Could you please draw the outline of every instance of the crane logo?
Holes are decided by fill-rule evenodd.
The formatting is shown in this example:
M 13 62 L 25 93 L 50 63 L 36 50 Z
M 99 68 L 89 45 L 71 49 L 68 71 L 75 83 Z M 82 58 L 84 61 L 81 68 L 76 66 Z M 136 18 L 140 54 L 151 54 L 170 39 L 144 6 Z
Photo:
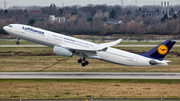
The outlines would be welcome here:
M 162 55 L 165 55 L 168 51 L 168 47 L 165 45 L 160 45 L 158 48 L 158 53 Z

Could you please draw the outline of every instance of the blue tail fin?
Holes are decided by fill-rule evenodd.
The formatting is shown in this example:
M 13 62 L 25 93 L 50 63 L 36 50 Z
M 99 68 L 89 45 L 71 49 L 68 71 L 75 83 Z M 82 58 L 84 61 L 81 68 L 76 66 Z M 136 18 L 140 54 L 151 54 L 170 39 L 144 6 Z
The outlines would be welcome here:
M 145 53 L 139 55 L 141 55 L 149 58 L 156 59 L 162 61 L 167 54 L 174 45 L 176 42 L 171 40 L 168 40 L 162 43 L 156 47 Z

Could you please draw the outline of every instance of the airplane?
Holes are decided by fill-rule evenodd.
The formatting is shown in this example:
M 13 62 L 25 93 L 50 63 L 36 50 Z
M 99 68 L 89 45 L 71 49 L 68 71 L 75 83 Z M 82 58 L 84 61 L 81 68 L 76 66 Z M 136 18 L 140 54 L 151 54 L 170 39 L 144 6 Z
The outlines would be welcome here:
M 87 58 L 100 60 L 116 64 L 128 66 L 153 66 L 160 65 L 167 66 L 170 61 L 168 60 L 163 60 L 164 58 L 174 45 L 176 42 L 172 40 L 167 40 L 149 51 L 145 53 L 140 54 L 136 54 L 121 50 L 117 49 L 111 47 L 121 42 L 122 38 L 115 41 L 107 43 L 103 43 L 99 44 L 79 39 L 61 34 L 53 32 L 38 28 L 26 25 L 20 24 L 9 24 L 8 26 L 4 26 L 3 29 L 8 33 L 18 38 L 16 44 L 19 45 L 19 40 L 22 39 L 40 44 L 48 46 L 53 48 L 53 52 L 58 55 L 64 56 L 71 57 L 75 55 L 79 56 L 80 58 L 77 63 L 81 63 L 83 67 L 89 64 L 89 62 L 85 60 Z

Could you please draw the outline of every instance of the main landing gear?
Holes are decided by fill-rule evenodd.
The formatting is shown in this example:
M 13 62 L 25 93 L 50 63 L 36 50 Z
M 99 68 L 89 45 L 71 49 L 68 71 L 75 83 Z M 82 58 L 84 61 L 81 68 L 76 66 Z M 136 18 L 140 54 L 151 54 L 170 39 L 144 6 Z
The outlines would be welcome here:
M 19 45 L 20 44 L 19 40 L 21 39 L 17 38 L 16 45 Z
M 78 62 L 79 63 L 81 63 L 83 67 L 89 64 L 89 62 L 84 60 L 86 59 L 84 57 L 83 59 L 79 59 Z

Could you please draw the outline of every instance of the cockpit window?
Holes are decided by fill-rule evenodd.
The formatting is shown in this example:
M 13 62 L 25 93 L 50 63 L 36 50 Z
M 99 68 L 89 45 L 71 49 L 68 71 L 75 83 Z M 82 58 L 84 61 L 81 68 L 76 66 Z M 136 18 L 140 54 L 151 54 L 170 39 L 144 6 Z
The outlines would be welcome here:
M 9 24 L 8 26 L 12 28 L 11 24 L 10 26 Z

